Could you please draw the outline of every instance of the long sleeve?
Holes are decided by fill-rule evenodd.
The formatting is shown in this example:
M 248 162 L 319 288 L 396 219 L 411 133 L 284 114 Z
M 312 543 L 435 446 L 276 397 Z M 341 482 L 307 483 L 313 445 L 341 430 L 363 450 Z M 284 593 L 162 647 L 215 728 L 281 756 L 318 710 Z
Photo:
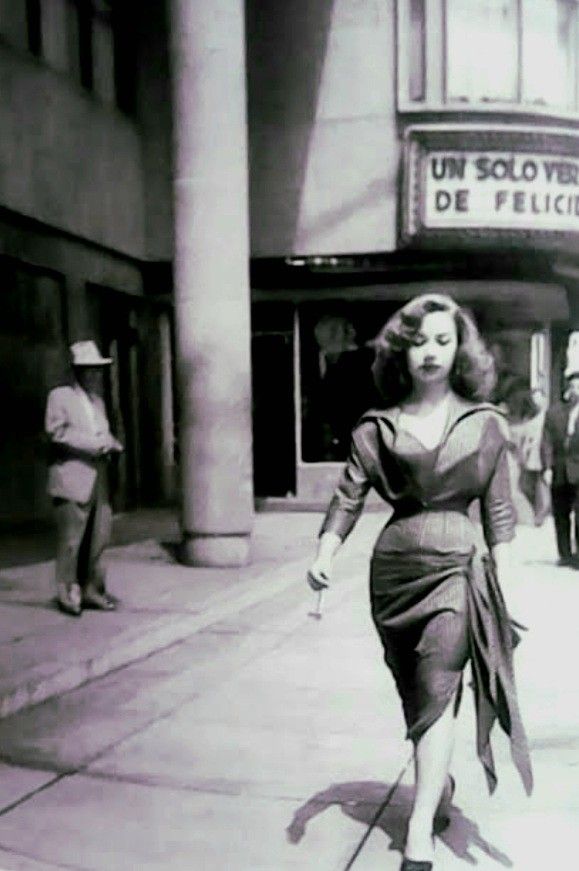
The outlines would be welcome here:
M 352 438 L 350 454 L 333 495 L 320 531 L 320 535 L 326 532 L 335 532 L 343 542 L 355 525 L 362 511 L 365 499 L 372 484 L 364 467 L 355 438 Z
M 515 531 L 515 513 L 512 500 L 508 453 L 509 445 L 505 429 L 499 427 L 496 432 L 496 437 L 498 444 L 490 477 L 485 490 L 481 498 L 481 516 L 485 540 L 489 548 L 499 543 L 511 541 L 514 537 Z M 486 438 L 495 438 L 495 433 L 487 433 Z
M 78 453 L 82 453 L 91 457 L 99 456 L 101 445 L 101 440 L 89 432 L 84 432 L 70 426 L 70 422 L 58 388 L 50 392 L 48 397 L 45 418 L 45 431 L 51 443 L 56 447 Z

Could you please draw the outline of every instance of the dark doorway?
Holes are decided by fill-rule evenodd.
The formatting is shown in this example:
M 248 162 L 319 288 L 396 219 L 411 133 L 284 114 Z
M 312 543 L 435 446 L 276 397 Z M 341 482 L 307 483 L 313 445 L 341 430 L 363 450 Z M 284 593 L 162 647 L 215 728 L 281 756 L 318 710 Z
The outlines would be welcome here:
M 0 258 L 0 302 L 3 310 L 0 325 L 0 392 L 2 396 L 4 412 L 3 434 L 0 438 L 0 525 L 24 524 L 50 518 L 50 500 L 46 493 L 46 469 L 48 456 L 44 439 L 44 416 L 48 391 L 65 379 L 67 367 L 67 352 L 65 343 L 64 294 L 62 276 L 46 272 L 9 258 Z
M 139 327 L 141 300 L 117 291 L 100 287 L 90 287 L 89 299 L 91 322 L 99 346 L 104 354 L 111 357 L 113 361 L 106 384 L 106 398 L 111 428 L 124 446 L 125 450 L 111 468 L 112 502 L 115 511 L 129 510 L 140 504 L 141 488 L 141 431 L 140 424 L 141 410 L 139 364 L 142 351 L 142 341 Z
M 274 496 L 283 497 L 296 493 L 296 470 L 293 353 L 293 325 L 291 314 L 280 323 L 271 322 L 266 330 L 262 318 L 258 316 L 260 328 L 254 331 L 252 342 L 253 440 L 254 484 L 255 495 L 259 497 Z M 258 324 L 254 314 L 254 327 Z

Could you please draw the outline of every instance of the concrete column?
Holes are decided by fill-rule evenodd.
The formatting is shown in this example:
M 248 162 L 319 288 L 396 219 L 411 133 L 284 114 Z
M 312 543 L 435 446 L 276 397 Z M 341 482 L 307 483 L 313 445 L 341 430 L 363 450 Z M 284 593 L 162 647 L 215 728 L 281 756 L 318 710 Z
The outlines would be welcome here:
M 175 305 L 180 418 L 179 422 L 182 501 L 183 560 L 191 565 L 240 565 L 247 561 L 253 512 L 251 422 L 247 139 L 244 18 L 244 0 L 172 0 L 170 10 L 175 156 Z
M 160 351 L 161 415 L 161 485 L 163 500 L 168 503 L 174 498 L 175 482 L 175 463 L 174 436 L 175 430 L 173 408 L 172 352 L 171 325 L 169 315 L 163 311 L 158 318 L 158 342 Z

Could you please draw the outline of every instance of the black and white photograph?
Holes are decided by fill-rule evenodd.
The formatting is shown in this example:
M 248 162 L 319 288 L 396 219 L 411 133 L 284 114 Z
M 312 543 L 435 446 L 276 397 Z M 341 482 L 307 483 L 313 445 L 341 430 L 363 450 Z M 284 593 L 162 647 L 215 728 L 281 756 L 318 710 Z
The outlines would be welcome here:
M 576 663 L 579 611 L 579 0 L 0 0 L 0 683 L 0 871 L 571 871 L 579 867 L 579 681 Z

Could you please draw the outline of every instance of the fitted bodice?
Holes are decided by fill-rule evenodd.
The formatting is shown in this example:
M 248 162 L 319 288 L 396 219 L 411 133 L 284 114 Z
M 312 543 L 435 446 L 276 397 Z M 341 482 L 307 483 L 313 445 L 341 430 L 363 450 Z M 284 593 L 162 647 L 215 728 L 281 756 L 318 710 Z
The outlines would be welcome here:
M 329 508 L 321 531 L 333 530 L 343 538 L 349 533 L 361 511 L 367 491 L 372 487 L 400 514 L 413 504 L 417 509 L 430 510 L 452 508 L 464 512 L 474 499 L 480 499 L 483 527 L 489 544 L 512 538 L 514 530 L 514 515 L 511 498 L 508 465 L 508 428 L 502 414 L 490 404 L 476 404 L 454 397 L 451 405 L 447 427 L 439 445 L 431 450 L 424 447 L 418 439 L 398 426 L 399 409 L 369 411 L 361 420 L 353 432 L 351 452 Z

